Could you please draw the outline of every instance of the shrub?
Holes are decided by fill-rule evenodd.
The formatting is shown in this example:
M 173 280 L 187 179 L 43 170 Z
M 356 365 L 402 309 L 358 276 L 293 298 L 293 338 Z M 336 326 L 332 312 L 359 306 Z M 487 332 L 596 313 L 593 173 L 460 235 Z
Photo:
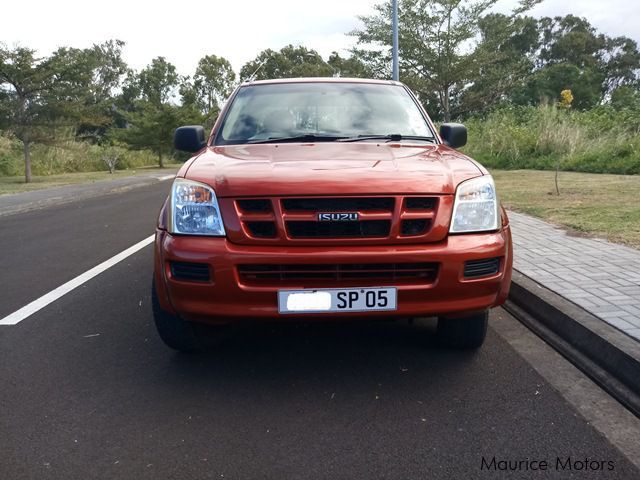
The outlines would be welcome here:
M 477 117 L 466 120 L 469 131 L 469 143 L 464 151 L 490 168 L 513 169 L 555 169 L 557 165 L 563 170 L 603 173 L 640 174 L 640 108 L 616 109 L 610 106 L 603 106 L 587 111 L 572 111 L 567 108 L 560 109 L 552 105 L 542 105 L 537 107 L 524 107 L 506 106 L 492 112 L 485 117 Z
M 32 171 L 34 175 L 48 175 L 73 172 L 100 171 L 108 170 L 108 166 L 104 161 L 105 152 L 115 149 L 119 152 L 120 157 L 115 169 L 121 170 L 138 168 L 157 164 L 157 156 L 149 151 L 143 150 L 133 151 L 120 146 L 114 147 L 97 145 L 74 140 L 73 132 L 69 131 L 60 133 L 55 145 L 33 145 L 31 149 Z M 19 176 L 24 174 L 24 165 L 22 145 L 17 139 L 4 135 L 0 131 L 0 176 Z
M 22 153 L 17 142 L 13 139 L 0 133 L 0 176 L 13 176 L 18 175 L 22 172 L 18 167 L 22 165 L 17 160 L 22 160 Z

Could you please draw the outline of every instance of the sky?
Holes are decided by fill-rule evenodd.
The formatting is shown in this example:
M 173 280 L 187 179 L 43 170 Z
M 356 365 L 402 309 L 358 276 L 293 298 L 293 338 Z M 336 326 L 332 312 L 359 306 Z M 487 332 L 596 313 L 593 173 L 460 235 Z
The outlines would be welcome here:
M 60 46 L 86 47 L 114 38 L 125 41 L 124 58 L 130 66 L 138 70 L 147 65 L 153 57 L 164 56 L 184 75 L 192 75 L 200 58 L 208 54 L 223 56 L 230 60 L 236 71 L 266 48 L 277 50 L 288 44 L 301 45 L 315 49 L 326 59 L 333 50 L 343 54 L 353 45 L 354 39 L 344 34 L 360 26 L 358 16 L 372 13 L 376 0 L 321 0 L 314 2 L 307 0 L 192 0 L 183 2 L 160 0 L 145 3 L 132 0 L 109 0 L 105 2 L 88 2 L 84 0 L 30 0 L 27 5 L 17 1 L 6 1 L 2 7 L 0 21 L 0 41 L 9 46 L 20 45 L 36 49 L 41 54 L 46 55 Z M 600 31 L 610 36 L 626 35 L 640 42 L 640 0 L 546 0 L 529 13 L 535 17 L 571 14 L 585 17 Z M 518 0 L 500 0 L 495 9 L 507 13 Z

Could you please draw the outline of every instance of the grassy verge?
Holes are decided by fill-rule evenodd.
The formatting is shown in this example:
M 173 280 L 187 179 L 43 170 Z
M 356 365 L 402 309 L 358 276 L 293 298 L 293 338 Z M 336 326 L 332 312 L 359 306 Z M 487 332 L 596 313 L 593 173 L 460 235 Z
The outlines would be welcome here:
M 81 172 L 42 176 L 34 176 L 31 183 L 24 183 L 24 176 L 0 177 L 0 195 L 10 194 L 31 191 L 67 185 L 83 183 L 90 183 L 98 181 L 141 175 L 155 174 L 162 175 L 167 175 L 175 171 L 182 164 L 169 164 L 166 169 L 162 169 L 151 167 L 143 167 L 133 170 L 117 170 L 112 174 L 103 171 L 95 172 Z
M 158 163 L 158 156 L 149 150 L 131 150 L 122 146 L 103 146 L 77 140 L 74 129 L 63 129 L 56 133 L 56 140 L 55 145 L 49 145 L 33 144 L 31 149 L 32 171 L 33 175 L 48 176 L 67 173 L 108 171 L 106 160 L 111 159 L 117 159 L 115 169 L 120 170 L 133 170 L 144 167 L 152 167 Z M 4 134 L 0 130 L 0 176 L 18 176 L 24 172 L 23 145 L 17 140 Z M 171 159 L 177 160 L 189 158 L 183 154 L 177 152 L 173 155 L 165 155 L 165 163 L 171 163 Z
M 636 248 L 640 248 L 640 205 L 638 201 L 640 189 L 640 176 L 561 172 L 559 176 L 560 195 L 555 195 L 554 172 L 531 170 L 492 170 L 501 199 L 506 208 L 530 214 L 553 223 L 569 227 L 578 231 L 606 238 L 614 242 L 623 243 Z

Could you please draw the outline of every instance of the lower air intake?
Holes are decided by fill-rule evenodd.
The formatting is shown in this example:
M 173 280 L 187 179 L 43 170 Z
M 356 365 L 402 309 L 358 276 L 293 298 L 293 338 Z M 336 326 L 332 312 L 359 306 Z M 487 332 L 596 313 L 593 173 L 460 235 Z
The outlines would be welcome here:
M 499 272 L 500 264 L 500 258 L 489 258 L 491 259 L 474 260 L 465 262 L 464 273 L 464 278 L 473 278 L 493 275 Z
M 182 281 L 199 282 L 209 282 L 211 278 L 208 264 L 185 262 L 171 262 L 170 266 L 171 270 L 171 274 L 174 279 Z

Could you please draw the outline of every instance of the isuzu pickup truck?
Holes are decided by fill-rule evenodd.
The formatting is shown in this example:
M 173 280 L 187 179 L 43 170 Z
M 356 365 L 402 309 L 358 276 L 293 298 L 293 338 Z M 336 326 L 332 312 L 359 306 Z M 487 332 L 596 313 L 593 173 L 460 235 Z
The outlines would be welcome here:
M 208 138 L 200 125 L 177 128 L 174 138 L 175 148 L 194 153 L 179 171 L 159 216 L 155 241 L 155 268 L 152 295 L 155 324 L 166 345 L 183 352 L 203 349 L 203 328 L 208 336 L 244 321 L 335 321 L 437 317 L 437 336 L 446 345 L 459 348 L 479 348 L 485 339 L 489 309 L 502 304 L 508 295 L 512 268 L 512 243 L 507 215 L 498 200 L 493 179 L 479 163 L 456 150 L 467 142 L 466 127 L 451 123 L 440 125 L 439 133 L 414 94 L 400 82 L 336 78 L 250 81 L 239 86 L 223 108 Z

